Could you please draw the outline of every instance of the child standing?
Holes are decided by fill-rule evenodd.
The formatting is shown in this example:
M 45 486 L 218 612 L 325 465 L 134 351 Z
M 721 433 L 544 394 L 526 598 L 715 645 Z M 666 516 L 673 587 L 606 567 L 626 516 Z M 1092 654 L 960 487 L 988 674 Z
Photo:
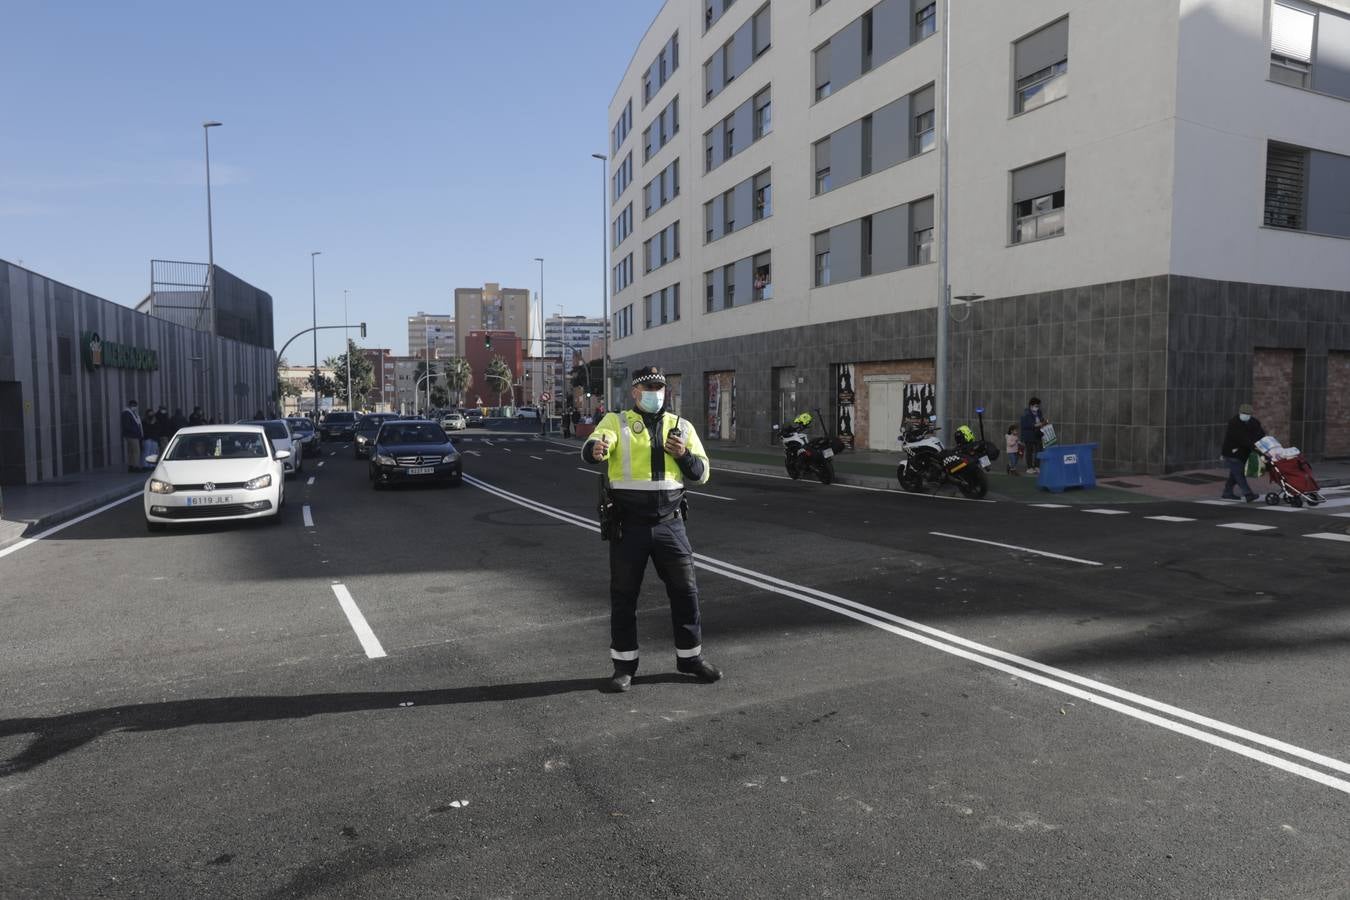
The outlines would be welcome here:
M 1024 451 L 1019 434 L 1019 429 L 1018 425 L 1011 425 L 1006 432 L 1005 445 L 1007 460 L 1007 474 L 1012 475 L 1021 475 L 1016 469 L 1020 454 Z

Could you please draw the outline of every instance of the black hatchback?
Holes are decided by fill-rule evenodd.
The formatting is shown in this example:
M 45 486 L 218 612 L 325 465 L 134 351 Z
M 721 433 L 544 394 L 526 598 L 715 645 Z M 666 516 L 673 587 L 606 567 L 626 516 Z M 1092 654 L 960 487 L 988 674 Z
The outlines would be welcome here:
M 423 420 L 390 420 L 381 425 L 370 451 L 369 478 L 375 490 L 395 483 L 424 482 L 443 484 L 459 484 L 462 480 L 462 458 L 451 439 L 437 423 Z
M 377 433 L 384 422 L 400 419 L 400 415 L 393 413 L 372 413 L 362 416 L 355 429 L 353 436 L 353 450 L 355 459 L 369 458 Z

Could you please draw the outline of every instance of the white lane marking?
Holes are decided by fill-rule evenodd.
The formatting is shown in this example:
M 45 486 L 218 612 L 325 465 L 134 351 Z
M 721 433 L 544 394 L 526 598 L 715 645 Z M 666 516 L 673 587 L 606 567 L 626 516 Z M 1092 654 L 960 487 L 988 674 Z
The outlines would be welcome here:
M 346 586 L 342 584 L 333 584 L 332 589 L 358 638 L 368 658 L 381 658 L 387 655 L 380 643 Z
M 1201 500 L 1192 502 L 1204 505 L 1223 506 L 1243 505 L 1243 500 L 1212 499 L 1210 500 Z
M 323 467 L 325 463 L 323 462 L 325 461 L 321 461 L 317 463 L 317 467 Z
M 1149 520 L 1156 521 L 1174 523 L 1184 523 L 1197 521 L 1193 518 L 1165 515 L 1158 516 L 1151 516 L 1143 517 Z
M 1129 511 L 1123 510 L 1104 508 L 1092 508 L 1088 509 L 1084 509 L 1083 512 L 1102 515 L 1129 515 Z
M 1237 522 L 1233 523 L 1222 523 L 1216 527 L 1245 531 L 1256 532 L 1270 530 L 1274 530 L 1276 526 L 1254 524 L 1250 523 Z
M 317 476 L 310 476 L 307 481 L 307 486 L 312 486 L 315 482 Z
M 586 472 L 586 473 L 594 475 L 601 475 L 602 473 L 597 469 L 588 468 L 578 466 L 580 467 L 576 467 L 578 471 Z
M 940 532 L 930 531 L 930 535 L 993 546 L 1050 558 L 1063 560 L 1091 566 L 1102 566 L 1103 563 L 1015 545 Z
M 334 457 L 337 455 L 336 451 L 331 451 L 329 455 L 331 456 L 329 457 Z
M 1036 508 L 1057 509 L 1064 509 L 1071 508 L 1071 505 L 1067 504 L 1045 503 L 1039 503 L 1035 504 L 1031 504 L 1029 505 Z
M 1330 514 L 1335 517 L 1346 518 L 1350 518 L 1350 513 L 1335 513 L 1337 514 Z
M 484 437 L 481 442 L 488 446 L 495 446 L 492 441 Z
M 1350 775 L 1350 763 L 1061 669 L 1056 668 L 834 595 L 695 553 L 696 564 L 709 571 L 823 608 L 941 651 L 1084 700 L 1345 792 L 1350 794 L 1350 782 L 1236 742 L 1101 696 L 1107 695 Z M 599 527 L 591 520 L 497 488 L 470 476 L 464 476 L 468 483 L 496 496 L 555 519 L 598 533 Z M 1082 685 L 1093 690 L 1083 690 L 1073 685 Z
M 1311 533 L 1303 536 L 1310 538 L 1350 543 L 1350 535 L 1334 533 Z
M 303 515 L 304 525 L 306 528 L 310 528 L 314 527 L 314 521 L 312 515 L 311 507 L 307 504 L 303 506 Z
M 542 457 L 531 454 L 531 458 L 537 460 L 542 461 L 545 459 Z
M 935 494 L 915 493 L 906 491 L 839 483 L 834 483 L 831 487 L 886 493 L 899 496 L 963 502 L 994 503 L 998 501 Z M 761 477 L 782 480 L 799 480 L 803 483 L 817 485 L 818 481 L 809 478 L 791 479 L 785 475 L 730 469 L 719 469 L 723 474 L 731 475 Z
M 477 457 L 481 457 L 481 452 L 476 450 L 466 450 L 463 452 L 473 455 Z
M 22 539 L 9 547 L 0 550 L 0 559 L 25 548 L 36 542 L 49 537 L 63 530 L 129 501 L 143 496 L 144 488 L 132 494 L 110 502 L 96 509 L 45 530 L 31 537 Z
M 723 496 L 714 494 L 697 491 L 686 489 L 685 493 L 727 501 L 735 501 L 737 498 Z
M 504 447 L 503 448 L 504 452 L 510 453 L 513 452 L 510 448 Z
M 562 455 L 571 455 L 577 451 L 567 451 L 550 448 L 545 450 L 546 453 L 550 453 Z

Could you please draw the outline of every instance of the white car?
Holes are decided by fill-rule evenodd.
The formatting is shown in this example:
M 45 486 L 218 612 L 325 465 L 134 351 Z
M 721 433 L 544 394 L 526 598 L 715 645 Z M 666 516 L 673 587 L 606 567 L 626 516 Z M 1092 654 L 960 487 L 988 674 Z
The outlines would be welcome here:
M 463 430 L 467 428 L 467 422 L 464 416 L 459 413 L 451 413 L 446 415 L 441 419 L 440 423 L 443 429 L 448 430 Z
M 291 456 L 285 461 L 285 474 L 289 477 L 302 473 L 304 462 L 303 445 L 296 438 L 285 419 L 275 419 L 271 420 L 241 420 L 239 424 L 256 425 L 264 429 L 275 450 L 287 450 Z
M 274 446 L 263 426 L 241 424 L 185 427 L 178 431 L 162 455 L 149 458 L 156 465 L 144 488 L 144 505 L 147 528 L 153 532 L 175 522 L 216 522 L 240 519 L 270 518 L 275 522 L 285 501 L 284 466 L 291 452 Z

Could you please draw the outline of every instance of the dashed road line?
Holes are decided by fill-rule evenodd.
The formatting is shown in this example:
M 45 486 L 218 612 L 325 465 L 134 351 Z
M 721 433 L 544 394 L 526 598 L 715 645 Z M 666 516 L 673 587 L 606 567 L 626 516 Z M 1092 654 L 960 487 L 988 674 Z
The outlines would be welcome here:
M 685 493 L 716 499 L 727 501 L 735 501 L 737 498 L 723 496 L 709 493 L 686 489 Z
M 577 466 L 576 469 L 583 472 L 594 475 L 599 475 L 603 474 L 597 469 L 594 469 Z
M 544 457 L 538 456 L 531 454 L 531 458 L 540 461 L 544 461 Z
M 1335 533 L 1312 533 L 1304 535 L 1304 537 L 1325 540 L 1350 543 L 1350 535 Z
M 321 461 L 317 463 L 317 467 L 323 467 L 325 463 L 324 461 Z
M 374 659 L 388 656 L 346 586 L 335 582 L 331 587 L 360 642 L 368 658 Z
M 307 486 L 311 486 L 315 484 L 316 476 L 310 476 L 307 481 Z
M 1244 531 L 1255 532 L 1275 530 L 1276 526 L 1239 522 L 1232 523 L 1221 523 L 1217 527 Z
M 304 526 L 307 528 L 314 528 L 314 522 L 310 505 L 307 504 L 303 506 L 303 516 Z
M 1143 517 L 1149 520 L 1172 523 L 1188 523 L 1198 521 L 1194 518 L 1166 515 L 1159 515 L 1157 516 L 1149 516 Z
M 1050 558 L 1062 560 L 1095 567 L 1101 567 L 1103 563 L 1025 547 L 970 537 L 934 531 L 929 531 L 930 535 L 963 541 L 982 544 Z
M 1071 504 L 1043 503 L 1038 503 L 1034 504 L 1030 504 L 1032 507 L 1050 509 L 1064 509 L 1071 508 Z
M 1129 511 L 1107 508 L 1089 508 L 1082 511 L 1086 513 L 1111 516 L 1116 515 L 1129 515 Z

